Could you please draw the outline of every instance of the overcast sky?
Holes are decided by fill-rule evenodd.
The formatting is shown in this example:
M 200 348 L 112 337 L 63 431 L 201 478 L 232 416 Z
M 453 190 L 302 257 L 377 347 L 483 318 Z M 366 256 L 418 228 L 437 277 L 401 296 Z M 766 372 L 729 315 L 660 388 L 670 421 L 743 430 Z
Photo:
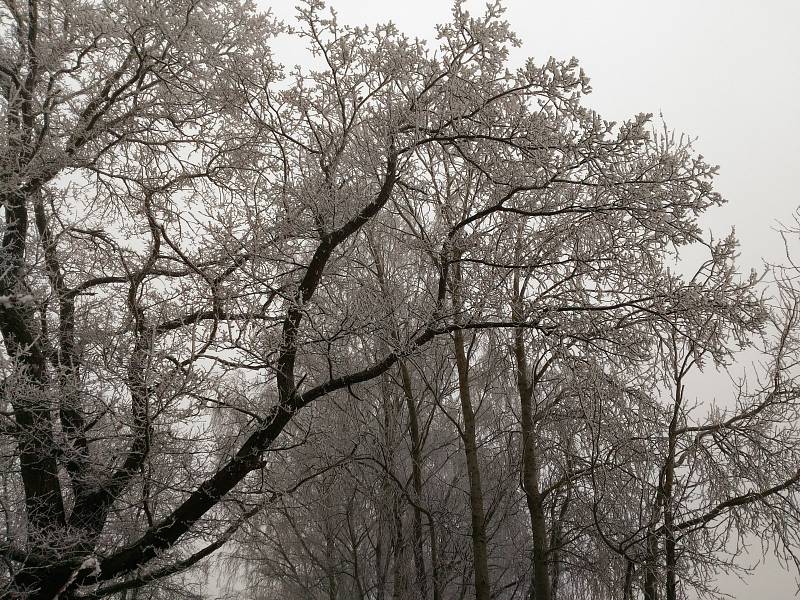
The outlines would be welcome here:
M 800 171 L 800 1 L 786 0 L 506 0 L 507 18 L 523 43 L 513 54 L 515 63 L 530 55 L 542 63 L 551 55 L 560 58 L 577 57 L 592 82 L 593 92 L 585 101 L 608 120 L 620 120 L 641 112 L 662 113 L 669 127 L 697 138 L 695 149 L 721 168 L 716 187 L 730 203 L 709 213 L 703 223 L 721 238 L 734 226 L 741 243 L 741 270 L 746 273 L 764 259 L 781 262 L 784 244 L 774 230 L 778 221 L 790 222 L 800 202 L 797 178 Z M 355 25 L 392 21 L 407 35 L 433 39 L 435 24 L 449 19 L 450 0 L 331 0 L 342 22 Z M 748 587 L 731 579 L 721 580 L 720 587 L 737 598 L 782 599 L 795 597 L 793 579 L 771 564 L 757 570 Z M 278 57 L 286 66 L 308 61 L 296 46 L 279 45 Z M 290 21 L 295 2 L 259 0 L 262 7 L 271 6 L 275 15 Z M 479 12 L 486 2 L 472 2 L 466 5 Z

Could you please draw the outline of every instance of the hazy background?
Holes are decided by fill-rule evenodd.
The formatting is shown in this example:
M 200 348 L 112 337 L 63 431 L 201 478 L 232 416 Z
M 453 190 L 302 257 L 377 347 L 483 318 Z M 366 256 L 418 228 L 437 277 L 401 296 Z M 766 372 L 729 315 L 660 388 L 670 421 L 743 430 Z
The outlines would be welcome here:
M 660 0 L 505 0 L 506 16 L 523 43 L 511 56 L 516 65 L 529 55 L 543 63 L 550 55 L 561 58 L 577 57 L 590 79 L 594 91 L 585 102 L 608 120 L 620 120 L 641 112 L 661 113 L 670 128 L 696 138 L 695 149 L 721 168 L 716 187 L 730 203 L 709 213 L 702 223 L 721 238 L 734 226 L 741 243 L 740 267 L 743 273 L 762 268 L 762 259 L 785 263 L 783 242 L 775 230 L 779 220 L 789 224 L 800 202 L 800 109 L 800 3 L 795 0 Z M 393 21 L 405 34 L 433 41 L 435 24 L 449 19 L 450 0 L 414 0 L 384 1 L 330 0 L 342 23 L 357 25 Z M 795 597 L 794 577 L 769 560 L 744 584 L 733 578 L 720 579 L 720 589 L 739 599 L 781 600 Z M 279 40 L 275 48 L 279 60 L 288 66 L 309 61 L 303 46 Z M 292 20 L 295 2 L 259 0 L 259 5 L 285 20 Z M 474 12 L 481 12 L 485 2 L 468 1 L 467 6 Z M 719 397 L 724 391 L 705 391 Z

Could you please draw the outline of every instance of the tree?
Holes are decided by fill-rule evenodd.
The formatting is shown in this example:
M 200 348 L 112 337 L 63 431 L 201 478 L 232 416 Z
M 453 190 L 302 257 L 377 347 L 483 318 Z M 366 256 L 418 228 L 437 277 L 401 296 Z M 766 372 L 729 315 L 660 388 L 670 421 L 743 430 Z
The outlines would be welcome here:
M 345 28 L 316 0 L 301 5 L 295 30 L 256 13 L 252 3 L 185 0 L 172 4 L 6 0 L 0 13 L 3 136 L 0 191 L 5 209 L 0 280 L 0 332 L 3 338 L 3 585 L 8 598 L 104 597 L 149 585 L 173 578 L 215 552 L 252 519 L 291 568 L 303 555 L 325 574 L 327 595 L 402 592 L 413 587 L 438 599 L 473 588 L 480 598 L 528 589 L 510 474 L 521 468 L 532 530 L 534 599 L 550 600 L 562 570 L 588 590 L 603 569 L 560 569 L 571 529 L 596 542 L 605 533 L 587 504 L 568 500 L 601 472 L 593 420 L 585 418 L 552 454 L 539 427 L 558 413 L 545 402 L 535 423 L 524 409 L 522 460 L 513 448 L 514 419 L 500 365 L 503 336 L 513 335 L 519 404 L 527 407 L 539 383 L 526 384 L 526 352 L 558 357 L 545 393 L 580 398 L 578 366 L 602 379 L 652 356 L 653 331 L 677 330 L 688 343 L 705 339 L 689 325 L 723 319 L 742 335 L 758 327 L 761 306 L 748 283 L 733 278 L 684 279 L 668 270 L 671 250 L 700 239 L 696 218 L 722 200 L 710 187 L 715 170 L 669 133 L 649 132 L 646 114 L 613 125 L 580 104 L 589 84 L 575 60 L 507 69 L 508 47 L 516 43 L 497 3 L 475 18 L 457 2 L 434 51 L 389 26 Z M 286 72 L 271 59 L 268 41 L 280 31 L 304 38 L 320 67 Z M 321 417 L 379 438 L 392 451 L 411 439 L 404 453 L 361 452 L 353 439 L 338 440 L 318 422 Z M 661 484 L 650 539 L 695 526 L 664 511 L 676 494 Z M 464 442 L 465 464 L 447 465 L 442 456 L 455 438 Z M 457 490 L 464 482 L 467 466 L 468 500 L 441 494 L 438 477 Z M 319 507 L 346 516 L 346 529 L 320 519 Z M 390 568 L 393 577 L 368 581 L 365 564 Z M 300 487 L 315 491 L 310 502 L 293 503 L 291 493 Z M 297 594 L 308 587 L 297 574 L 276 574 L 270 576 L 290 578 Z M 332 565 L 351 564 L 346 587 Z M 426 435 L 447 443 L 426 452 Z M 461 417 L 449 409 L 460 392 Z M 551 542 L 543 539 L 549 509 Z M 481 385 L 480 407 L 471 399 Z
M 143 511 L 150 523 L 165 491 L 149 487 L 169 465 L 167 457 L 187 441 L 180 439 L 193 409 L 177 404 L 203 390 L 202 378 L 191 374 L 192 352 L 171 333 L 223 317 L 217 288 L 244 260 L 218 251 L 202 261 L 183 253 L 180 229 L 189 223 L 172 217 L 202 196 L 207 207 L 215 205 L 210 192 L 234 191 L 237 179 L 224 175 L 254 136 L 242 131 L 230 106 L 241 90 L 230 74 L 269 76 L 273 70 L 264 41 L 275 28 L 246 5 L 192 2 L 166 7 L 155 4 L 33 2 L 4 2 L 2 16 L 3 135 L 0 190 L 5 210 L 2 256 L 0 329 L 4 343 L 4 405 L 14 451 L 9 478 L 17 492 L 6 498 L 8 586 L 16 592 L 39 589 L 32 597 L 52 597 L 74 582 L 78 572 L 92 573 L 99 568 L 94 550 L 120 536 L 136 537 Z M 177 294 L 192 297 L 187 315 L 173 299 Z M 118 508 L 120 501 L 137 507 L 127 515 Z M 171 356 L 179 347 L 189 361 Z M 161 458 L 150 450 L 163 442 Z M 174 428 L 172 440 L 159 434 Z M 107 539 L 113 522 L 119 531 Z M 120 562 L 111 571 L 125 570 Z
M 638 523 L 623 525 L 627 519 L 603 520 L 604 538 L 627 559 L 631 576 L 625 587 L 632 584 L 637 563 L 644 571 L 642 585 L 645 599 L 685 597 L 690 586 L 700 593 L 715 592 L 708 584 L 709 576 L 720 570 L 736 570 L 736 552 L 754 538 L 761 540 L 762 548 L 772 547 L 781 560 L 792 561 L 796 521 L 790 516 L 798 513 L 797 487 L 800 477 L 795 460 L 797 452 L 797 391 L 794 379 L 797 295 L 784 279 L 777 294 L 778 304 L 771 309 L 767 323 L 768 335 L 763 338 L 763 363 L 756 372 L 757 383 L 749 386 L 744 378 L 738 382 L 738 392 L 728 407 L 689 402 L 688 390 L 692 371 L 709 362 L 720 364 L 731 357 L 725 341 L 730 338 L 729 323 L 720 318 L 690 325 L 698 328 L 688 337 L 680 329 L 657 333 L 658 349 L 651 388 L 656 397 L 638 425 L 655 443 L 646 456 L 621 456 L 622 462 L 611 461 L 602 466 L 602 480 L 613 471 L 612 486 L 631 489 L 643 499 Z M 701 269 L 697 275 L 727 279 L 731 273 L 725 269 Z M 729 251 L 729 239 L 716 248 L 721 252 Z

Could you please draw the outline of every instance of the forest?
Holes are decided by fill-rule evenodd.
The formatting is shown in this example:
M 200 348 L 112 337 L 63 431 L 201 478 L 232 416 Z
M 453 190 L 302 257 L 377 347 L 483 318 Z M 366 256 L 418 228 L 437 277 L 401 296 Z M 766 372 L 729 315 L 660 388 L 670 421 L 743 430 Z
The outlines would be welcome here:
M 473 14 L 458 0 L 432 40 L 410 38 L 393 25 L 348 27 L 320 0 L 304 0 L 288 25 L 248 0 L 2 0 L 0 7 L 0 194 L 4 208 L 0 252 L 0 599 L 209 599 L 220 584 L 234 597 L 257 600 L 671 600 L 720 597 L 714 577 L 741 569 L 736 555 L 752 545 L 800 572 L 800 287 L 791 249 L 800 236 L 800 225 L 784 226 L 785 262 L 742 274 L 734 233 L 704 231 L 699 219 L 725 202 L 713 186 L 717 171 L 684 136 L 648 113 L 608 122 L 585 104 L 591 83 L 575 59 L 535 61 L 511 68 L 508 52 L 520 44 L 498 1 Z M 308 47 L 307 67 L 279 65 L 271 47 L 286 35 Z M 731 391 L 708 398 L 700 382 L 708 373 L 730 373 Z

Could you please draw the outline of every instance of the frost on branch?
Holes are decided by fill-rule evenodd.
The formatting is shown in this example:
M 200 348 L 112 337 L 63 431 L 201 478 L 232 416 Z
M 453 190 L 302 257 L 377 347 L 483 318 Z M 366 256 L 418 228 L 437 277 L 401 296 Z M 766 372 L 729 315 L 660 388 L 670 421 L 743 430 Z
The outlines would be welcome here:
M 188 595 L 194 577 L 222 550 L 251 597 L 323 598 L 591 598 L 676 597 L 730 565 L 728 542 L 760 534 L 790 559 L 798 547 L 794 358 L 797 320 L 791 277 L 782 280 L 780 308 L 770 311 L 761 279 L 739 276 L 734 236 L 706 240 L 697 218 L 723 201 L 712 186 L 716 171 L 681 137 L 642 114 L 613 123 L 584 106 L 590 82 L 575 59 L 530 60 L 512 70 L 508 51 L 519 43 L 498 2 L 472 15 L 460 1 L 431 41 L 411 40 L 391 24 L 351 28 L 318 1 L 303 2 L 292 25 L 279 24 L 248 1 L 93 2 L 25 0 L 0 7 L 0 194 L 5 208 L 0 263 L 0 457 L 2 490 L 1 594 L 40 599 L 126 595 L 146 586 L 153 597 Z M 735 389 L 726 408 L 694 401 L 689 373 L 733 364 L 736 350 L 766 341 L 758 378 Z M 310 66 L 275 65 L 270 47 L 277 34 L 292 35 L 307 46 Z M 703 257 L 689 270 L 676 268 L 676 256 L 689 244 Z

